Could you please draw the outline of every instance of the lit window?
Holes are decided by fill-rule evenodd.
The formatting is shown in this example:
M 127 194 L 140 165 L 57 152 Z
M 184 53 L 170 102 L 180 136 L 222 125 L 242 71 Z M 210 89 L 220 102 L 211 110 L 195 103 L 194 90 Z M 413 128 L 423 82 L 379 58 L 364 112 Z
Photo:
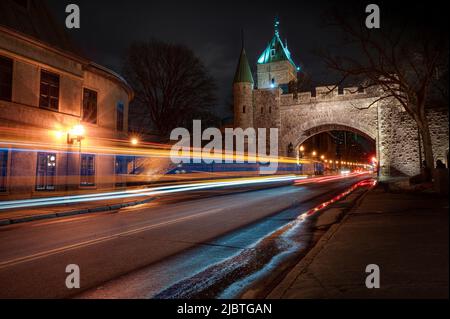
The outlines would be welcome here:
M 5 192 L 7 188 L 6 182 L 7 182 L 8 154 L 8 150 L 2 149 L 0 151 L 0 192 Z
M 37 155 L 36 180 L 36 191 L 42 191 L 55 190 L 56 163 L 56 153 L 51 153 L 39 152 Z
M 128 164 L 130 161 L 129 157 L 127 156 L 120 155 L 115 157 L 115 172 L 117 175 L 124 174 L 128 174 Z
M 83 105 L 82 120 L 85 122 L 93 124 L 97 124 L 97 92 L 88 89 L 84 89 L 83 92 Z
M 59 75 L 42 70 L 41 72 L 40 91 L 40 95 L 39 106 L 42 108 L 47 108 L 55 110 L 58 110 L 59 106 L 59 90 L 60 80 Z
M 95 155 L 91 154 L 81 154 L 80 173 L 80 186 L 95 186 Z

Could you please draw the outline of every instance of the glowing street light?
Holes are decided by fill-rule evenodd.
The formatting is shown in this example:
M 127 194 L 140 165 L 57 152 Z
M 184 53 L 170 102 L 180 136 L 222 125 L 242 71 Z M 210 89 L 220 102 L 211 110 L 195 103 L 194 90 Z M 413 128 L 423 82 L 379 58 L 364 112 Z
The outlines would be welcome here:
M 302 144 L 299 148 L 299 158 L 303 158 L 305 149 L 303 145 Z
M 322 160 L 326 159 L 325 158 L 324 154 L 323 156 L 322 154 L 320 158 L 322 159 L 320 160 Z
M 317 152 L 315 151 L 313 151 L 312 154 L 314 157 L 317 156 Z
M 76 141 L 81 143 L 82 139 L 84 139 L 85 131 L 84 127 L 82 125 L 78 124 L 79 125 L 75 125 L 67 134 L 67 143 L 69 144 L 73 144 L 75 140 Z
M 136 146 L 139 142 L 140 141 L 136 138 L 132 138 L 130 141 L 130 143 L 134 146 Z

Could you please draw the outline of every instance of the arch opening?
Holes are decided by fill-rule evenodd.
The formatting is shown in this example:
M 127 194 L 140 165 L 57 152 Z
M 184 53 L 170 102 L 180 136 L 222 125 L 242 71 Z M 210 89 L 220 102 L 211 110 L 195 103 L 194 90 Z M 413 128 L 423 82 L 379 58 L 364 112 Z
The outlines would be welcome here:
M 364 132 L 354 128 L 342 125 L 330 124 L 315 127 L 303 132 L 303 134 L 298 138 L 294 148 L 298 158 L 307 158 L 317 160 L 322 162 L 327 166 L 333 169 L 349 168 L 354 165 L 359 164 L 364 165 L 369 164 L 373 164 L 373 159 L 377 157 L 376 137 L 371 136 L 368 132 Z

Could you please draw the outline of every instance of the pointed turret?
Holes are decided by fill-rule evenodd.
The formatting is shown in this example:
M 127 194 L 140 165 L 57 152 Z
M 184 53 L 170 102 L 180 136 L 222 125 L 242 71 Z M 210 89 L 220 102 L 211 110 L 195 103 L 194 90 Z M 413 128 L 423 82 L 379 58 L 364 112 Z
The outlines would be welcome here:
M 235 127 L 239 127 L 245 129 L 253 126 L 253 88 L 254 82 L 252 74 L 245 51 L 244 47 L 243 34 L 242 37 L 242 48 L 233 83 L 234 111 L 234 123 Z
M 235 75 L 233 83 L 249 83 L 254 84 L 254 82 L 249 63 L 247 58 L 246 53 L 244 48 L 242 48 L 240 56 Z

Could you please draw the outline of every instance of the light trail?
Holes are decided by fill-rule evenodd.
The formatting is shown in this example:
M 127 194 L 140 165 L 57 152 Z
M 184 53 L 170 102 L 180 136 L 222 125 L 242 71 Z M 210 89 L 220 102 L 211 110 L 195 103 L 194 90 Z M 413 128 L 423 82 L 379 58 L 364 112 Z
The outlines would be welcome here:
M 54 151 L 68 153 L 90 153 L 95 154 L 118 155 L 171 158 L 173 156 L 179 158 L 183 158 L 187 155 L 192 161 L 196 159 L 220 162 L 225 162 L 230 161 L 238 163 L 277 163 L 294 164 L 301 163 L 305 164 L 315 162 L 307 159 L 298 159 L 283 157 L 278 157 L 262 156 L 255 154 L 242 154 L 224 150 L 215 155 L 208 152 L 204 152 L 200 149 L 191 148 L 188 154 L 180 155 L 175 155 L 171 149 L 172 145 L 167 145 L 161 144 L 159 148 L 151 147 L 146 147 L 146 144 L 141 147 L 131 147 L 128 142 L 123 141 L 124 146 L 100 146 L 98 145 L 92 146 L 84 144 L 77 149 L 69 150 L 67 145 L 63 143 L 24 142 L 13 140 L 9 140 L 3 139 L 0 143 L 10 148 L 14 148 L 17 151 L 31 151 L 35 152 L 44 151 Z
M 364 171 L 362 172 L 357 172 L 349 174 L 343 175 L 333 175 L 329 176 L 317 177 L 310 179 L 317 183 L 323 183 L 335 180 L 338 180 L 361 175 L 370 174 L 370 172 L 366 172 Z M 295 185 L 299 185 L 308 183 L 313 182 L 308 179 L 309 180 L 304 180 L 297 181 L 293 184 Z
M 223 187 L 236 186 L 254 185 L 271 183 L 294 182 L 294 185 L 299 185 L 307 183 L 320 183 L 353 177 L 366 174 L 368 172 L 361 172 L 340 176 L 332 176 L 309 178 L 306 176 L 299 176 L 293 175 L 270 177 L 265 177 L 243 178 L 217 181 L 194 183 L 147 188 L 142 189 L 90 194 L 30 199 L 6 201 L 0 203 L 0 211 L 10 209 L 38 207 L 65 204 L 69 204 L 107 200 L 123 199 L 135 197 L 155 196 L 160 195 L 198 190 L 219 188 Z
M 5 210 L 9 209 L 37 207 L 64 204 L 98 201 L 112 199 L 121 199 L 142 196 L 153 196 L 173 193 L 177 193 L 196 190 L 209 189 L 231 186 L 255 185 L 260 184 L 280 182 L 288 182 L 307 178 L 306 176 L 302 176 L 288 175 L 289 176 L 265 177 L 250 178 L 242 179 L 244 178 L 229 180 L 186 184 L 151 188 L 104 193 L 91 194 L 45 198 L 41 198 L 21 200 L 6 201 L 0 203 L 0 210 Z

